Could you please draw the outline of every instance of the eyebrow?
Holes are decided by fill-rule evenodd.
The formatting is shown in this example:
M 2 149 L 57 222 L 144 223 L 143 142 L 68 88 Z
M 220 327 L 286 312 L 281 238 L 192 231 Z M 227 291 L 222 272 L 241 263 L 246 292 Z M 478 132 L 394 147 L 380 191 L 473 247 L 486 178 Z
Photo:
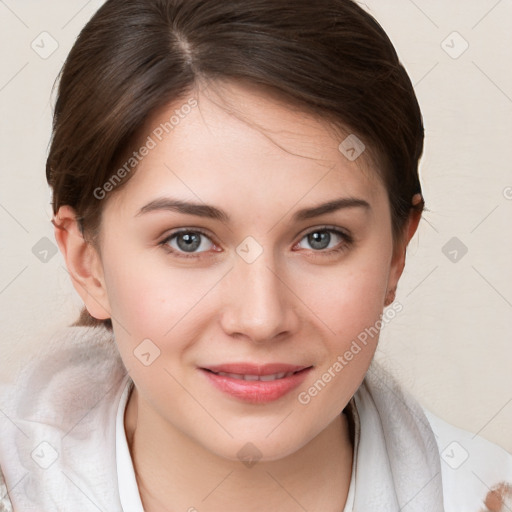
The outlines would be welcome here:
M 221 221 L 226 223 L 230 223 L 230 216 L 224 211 L 211 205 L 188 202 L 172 198 L 159 198 L 152 201 L 141 208 L 135 216 L 139 216 L 150 212 L 161 211 L 173 211 L 179 213 L 192 215 Z M 309 219 L 342 209 L 358 207 L 368 211 L 372 209 L 370 205 L 367 201 L 357 198 L 350 197 L 332 200 L 319 205 L 299 210 L 293 215 L 293 221 L 297 222 Z

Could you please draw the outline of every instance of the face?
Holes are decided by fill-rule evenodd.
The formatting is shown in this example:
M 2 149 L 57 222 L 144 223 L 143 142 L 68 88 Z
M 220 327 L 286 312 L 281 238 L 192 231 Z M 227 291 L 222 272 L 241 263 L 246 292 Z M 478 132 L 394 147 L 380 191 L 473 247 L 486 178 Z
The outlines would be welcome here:
M 143 132 L 149 151 L 140 151 L 140 163 L 127 185 L 106 199 L 101 224 L 101 270 L 118 350 L 137 388 L 139 413 L 145 413 L 163 431 L 179 433 L 211 452 L 232 460 L 248 441 L 257 447 L 264 459 L 276 460 L 296 451 L 332 424 L 359 386 L 373 357 L 378 335 L 362 340 L 361 333 L 378 323 L 388 289 L 394 286 L 399 275 L 393 255 L 390 209 L 386 191 L 373 169 L 363 169 L 363 157 L 351 162 L 338 149 L 341 141 L 325 123 L 299 112 L 245 85 L 224 84 L 222 101 L 208 89 L 190 101 L 191 96 L 150 118 Z M 174 114 L 173 130 L 159 132 Z

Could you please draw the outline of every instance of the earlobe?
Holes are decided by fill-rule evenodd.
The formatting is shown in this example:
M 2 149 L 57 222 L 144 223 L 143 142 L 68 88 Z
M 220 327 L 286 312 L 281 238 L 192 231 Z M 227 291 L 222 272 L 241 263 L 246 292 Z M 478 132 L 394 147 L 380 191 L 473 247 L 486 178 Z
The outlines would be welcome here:
M 60 207 L 58 212 L 53 221 L 55 228 L 55 237 L 60 250 L 63 255 L 74 287 L 82 299 L 90 315 L 99 320 L 106 319 L 111 317 L 108 299 L 100 256 L 92 244 L 85 240 L 79 228 L 74 209 L 66 205 Z

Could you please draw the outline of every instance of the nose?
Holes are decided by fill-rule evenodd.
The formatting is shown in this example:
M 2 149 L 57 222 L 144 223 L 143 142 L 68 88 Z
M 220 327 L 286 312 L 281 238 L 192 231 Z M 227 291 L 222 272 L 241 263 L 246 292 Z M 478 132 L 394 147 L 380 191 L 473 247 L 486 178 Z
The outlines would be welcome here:
M 236 338 L 244 338 L 254 343 L 272 342 L 289 336 L 299 328 L 300 319 L 297 313 L 298 301 L 291 288 L 282 269 L 277 269 L 270 251 L 264 251 L 255 261 L 249 263 L 240 257 L 236 256 L 233 270 L 225 278 L 222 291 L 225 297 L 224 306 L 221 316 L 221 324 L 225 333 Z

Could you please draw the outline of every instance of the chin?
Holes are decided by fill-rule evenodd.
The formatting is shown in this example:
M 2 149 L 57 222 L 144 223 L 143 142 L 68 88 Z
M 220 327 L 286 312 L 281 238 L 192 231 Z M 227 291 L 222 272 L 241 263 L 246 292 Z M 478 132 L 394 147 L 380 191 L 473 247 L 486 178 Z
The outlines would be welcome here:
M 273 422 L 271 427 L 267 429 L 267 425 L 259 431 L 253 430 L 252 434 L 248 434 L 246 429 L 231 430 L 232 438 L 225 438 L 220 442 L 211 443 L 211 439 L 204 447 L 209 451 L 219 457 L 232 461 L 238 461 L 250 466 L 257 462 L 268 462 L 277 461 L 290 456 L 299 451 L 314 438 L 314 434 L 308 435 L 304 432 L 297 431 L 295 422 L 289 431 L 283 426 L 279 426 L 279 422 Z

